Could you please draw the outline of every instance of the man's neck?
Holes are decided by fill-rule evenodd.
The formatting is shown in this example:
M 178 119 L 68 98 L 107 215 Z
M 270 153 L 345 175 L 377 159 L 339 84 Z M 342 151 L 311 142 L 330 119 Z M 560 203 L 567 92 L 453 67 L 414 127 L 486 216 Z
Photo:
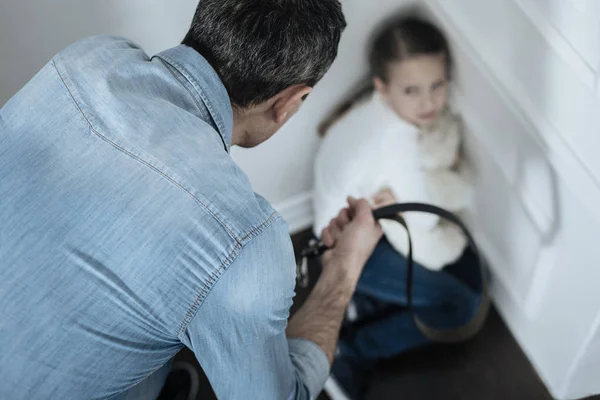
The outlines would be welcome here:
M 236 146 L 242 143 L 244 137 L 247 130 L 246 128 L 247 124 L 247 117 L 245 112 L 234 106 L 233 111 L 233 117 L 232 140 L 232 146 Z

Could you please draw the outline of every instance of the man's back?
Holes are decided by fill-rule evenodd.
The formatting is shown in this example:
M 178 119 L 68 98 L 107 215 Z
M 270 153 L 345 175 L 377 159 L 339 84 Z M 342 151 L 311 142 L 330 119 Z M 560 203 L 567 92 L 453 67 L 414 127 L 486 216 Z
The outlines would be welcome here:
M 209 64 L 193 50 L 181 45 L 152 59 L 132 44 L 119 38 L 95 37 L 77 43 L 55 57 L 37 76 L 0 111 L 0 301 L 2 312 L 0 328 L 0 398 L 103 398 L 113 396 L 143 380 L 173 357 L 184 343 L 198 352 L 210 345 L 216 355 L 228 343 L 218 343 L 224 332 L 207 332 L 205 344 L 199 322 L 190 335 L 189 326 L 215 285 L 246 246 L 265 230 L 281 258 L 291 262 L 273 273 L 281 287 L 274 292 L 287 307 L 293 295 L 292 253 L 284 222 L 263 199 L 253 194 L 249 181 L 229 157 L 232 112 L 227 93 Z M 222 290 L 205 311 L 206 327 L 211 326 L 211 317 L 227 293 Z M 284 331 L 287 313 L 281 312 L 274 325 Z M 192 57 L 196 68 L 192 71 L 181 61 Z M 254 281 L 251 289 L 250 300 L 261 283 Z M 225 304 L 221 312 L 226 320 L 231 311 Z

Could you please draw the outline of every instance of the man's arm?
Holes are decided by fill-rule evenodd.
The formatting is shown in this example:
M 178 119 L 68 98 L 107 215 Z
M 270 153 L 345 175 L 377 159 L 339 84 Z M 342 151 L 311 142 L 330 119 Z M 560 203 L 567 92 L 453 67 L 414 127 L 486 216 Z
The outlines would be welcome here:
M 184 344 L 193 350 L 207 375 L 218 398 L 229 399 L 303 399 L 316 398 L 328 376 L 342 317 L 364 264 L 381 234 L 379 226 L 374 222 L 367 201 L 361 201 L 361 214 L 346 211 L 324 233 L 325 244 L 335 248 L 324 255 L 324 270 L 314 292 L 292 320 L 286 334 L 287 320 L 294 293 L 295 275 L 293 251 L 286 224 L 276 221 L 244 247 L 238 256 L 213 286 L 194 317 L 180 338 Z
M 346 308 L 353 294 L 360 275 L 365 264 L 382 235 L 381 228 L 373 219 L 371 207 L 366 200 L 359 200 L 349 199 L 349 208 L 344 208 L 323 232 L 322 238 L 325 244 L 331 248 L 323 257 L 323 271 L 315 287 L 304 305 L 294 316 L 290 322 L 287 330 L 288 338 L 303 338 L 311 341 L 322 347 L 331 365 L 335 352 L 340 328 Z
M 285 331 L 294 294 L 295 276 L 294 254 L 287 226 L 280 218 L 268 226 L 241 249 L 235 260 L 216 279 L 192 320 L 180 336 L 180 340 L 193 351 L 206 374 L 218 399 L 290 399 L 306 400 L 317 397 L 329 373 L 329 364 L 324 352 L 313 342 L 303 339 L 288 340 Z
M 317 344 L 325 353 L 330 365 L 333 360 L 343 316 L 350 300 L 356 283 L 350 281 L 349 277 L 340 272 L 344 266 L 334 263 L 324 266 L 323 272 L 309 297 L 302 307 L 292 318 L 287 329 L 287 335 L 291 338 L 304 338 Z

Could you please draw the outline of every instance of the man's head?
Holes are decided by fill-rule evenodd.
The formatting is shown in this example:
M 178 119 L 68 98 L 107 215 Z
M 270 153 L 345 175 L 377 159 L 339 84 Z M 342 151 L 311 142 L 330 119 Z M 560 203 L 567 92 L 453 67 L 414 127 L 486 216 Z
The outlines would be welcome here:
M 183 42 L 203 55 L 219 75 L 229 94 L 234 110 L 234 143 L 243 147 L 253 147 L 270 138 L 299 108 L 316 83 L 321 79 L 336 57 L 339 40 L 346 25 L 339 0 L 200 0 L 189 31 Z

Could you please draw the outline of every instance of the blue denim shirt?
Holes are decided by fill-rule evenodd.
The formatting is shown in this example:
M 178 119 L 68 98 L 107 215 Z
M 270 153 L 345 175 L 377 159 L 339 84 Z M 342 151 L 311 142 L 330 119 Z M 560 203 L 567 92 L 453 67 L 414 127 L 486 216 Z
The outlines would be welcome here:
M 140 48 L 125 39 L 103 36 L 81 40 L 54 57 L 0 112 L 0 399 L 108 399 L 145 380 L 173 357 L 184 345 L 193 350 L 220 399 L 305 399 L 316 396 L 326 378 L 329 366 L 324 352 L 314 343 L 303 339 L 287 340 L 285 331 L 295 283 L 294 256 L 286 224 L 265 200 L 254 193 L 247 178 L 230 156 L 232 110 L 226 90 L 207 61 L 192 49 L 182 45 L 150 58 Z

